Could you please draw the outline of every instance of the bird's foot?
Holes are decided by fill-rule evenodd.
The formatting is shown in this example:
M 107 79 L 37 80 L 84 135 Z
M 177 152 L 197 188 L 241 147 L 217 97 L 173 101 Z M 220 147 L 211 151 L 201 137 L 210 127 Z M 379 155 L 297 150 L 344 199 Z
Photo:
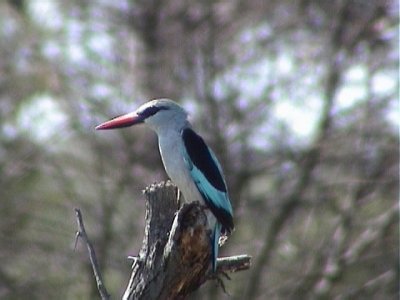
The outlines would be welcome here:
M 221 287 L 221 288 L 226 295 L 231 296 L 227 291 L 223 280 L 222 276 L 226 278 L 225 279 L 231 280 L 231 279 L 228 275 L 228 274 L 223 271 L 217 271 L 209 274 L 208 278 L 212 280 L 215 280 L 218 286 Z

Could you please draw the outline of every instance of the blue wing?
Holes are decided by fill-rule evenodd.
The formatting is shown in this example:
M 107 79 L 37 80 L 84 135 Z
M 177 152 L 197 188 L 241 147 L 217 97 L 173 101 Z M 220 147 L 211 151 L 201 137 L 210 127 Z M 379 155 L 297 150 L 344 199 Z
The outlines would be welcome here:
M 217 222 L 213 230 L 211 239 L 212 247 L 212 268 L 215 273 L 216 269 L 216 263 L 218 255 L 219 239 L 221 232 L 223 229 L 229 232 L 233 230 L 234 226 L 233 221 L 233 213 L 221 167 L 215 155 L 210 148 L 208 148 L 203 139 L 199 136 L 190 128 L 187 128 L 182 131 L 182 137 L 185 145 L 183 152 L 184 159 L 192 177 L 197 187 L 205 202 L 216 218 Z
M 185 145 L 184 156 L 187 166 L 194 181 L 205 202 L 224 229 L 230 232 L 234 229 L 233 218 L 233 213 L 232 208 L 227 191 L 226 184 L 222 174 L 222 169 L 212 150 L 208 148 L 203 139 L 190 128 L 185 128 L 182 132 L 182 137 Z

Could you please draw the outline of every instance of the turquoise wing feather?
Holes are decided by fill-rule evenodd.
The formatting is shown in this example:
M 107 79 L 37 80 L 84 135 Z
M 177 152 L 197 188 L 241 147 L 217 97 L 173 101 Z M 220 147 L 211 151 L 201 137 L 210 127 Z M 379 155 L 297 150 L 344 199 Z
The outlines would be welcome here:
M 216 261 L 218 256 L 219 238 L 222 230 L 230 232 L 233 230 L 233 213 L 221 167 L 215 155 L 212 151 L 205 143 L 201 137 L 192 130 L 188 128 L 183 130 L 182 135 L 184 143 L 183 155 L 186 165 L 195 184 L 207 205 L 215 216 L 217 221 L 212 233 L 212 265 L 214 272 L 216 269 Z

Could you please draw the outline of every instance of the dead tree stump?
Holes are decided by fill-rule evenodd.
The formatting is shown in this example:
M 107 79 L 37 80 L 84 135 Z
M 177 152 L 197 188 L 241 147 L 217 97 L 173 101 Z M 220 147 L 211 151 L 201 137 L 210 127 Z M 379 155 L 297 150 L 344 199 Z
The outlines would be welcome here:
M 143 299 L 150 300 L 155 299 L 159 300 L 168 299 L 184 299 L 192 292 L 196 290 L 208 279 L 216 279 L 219 275 L 244 270 L 250 267 L 250 256 L 242 255 L 222 258 L 218 258 L 216 274 L 211 272 L 211 247 L 210 232 L 207 226 L 207 218 L 203 207 L 197 202 L 181 205 L 178 198 L 178 190 L 170 181 L 148 186 L 144 192 L 146 200 L 145 234 L 142 247 L 138 256 L 133 257 L 132 271 L 128 285 L 123 296 L 123 300 Z M 87 243 L 89 254 L 102 299 L 108 299 L 108 294 L 96 262 L 95 255 L 85 231 L 80 212 L 77 208 L 79 230 L 77 234 Z
M 133 263 L 131 277 L 123 299 L 181 299 L 197 288 L 205 281 L 211 260 L 206 216 L 198 203 L 184 205 L 181 209 L 177 199 L 177 188 L 168 182 L 150 186 L 145 190 L 146 202 L 146 218 L 145 235 L 142 248 L 138 256 Z

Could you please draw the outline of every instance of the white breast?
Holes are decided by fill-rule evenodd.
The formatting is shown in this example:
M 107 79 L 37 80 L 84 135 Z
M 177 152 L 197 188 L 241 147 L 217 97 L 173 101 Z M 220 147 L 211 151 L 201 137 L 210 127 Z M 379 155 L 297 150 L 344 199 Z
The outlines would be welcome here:
M 168 130 L 158 134 L 159 142 L 159 148 L 164 166 L 167 173 L 170 178 L 183 194 L 186 202 L 199 201 L 204 204 L 204 201 L 197 188 L 185 163 L 183 155 L 184 148 L 184 144 L 182 139 L 180 133 L 174 130 Z

